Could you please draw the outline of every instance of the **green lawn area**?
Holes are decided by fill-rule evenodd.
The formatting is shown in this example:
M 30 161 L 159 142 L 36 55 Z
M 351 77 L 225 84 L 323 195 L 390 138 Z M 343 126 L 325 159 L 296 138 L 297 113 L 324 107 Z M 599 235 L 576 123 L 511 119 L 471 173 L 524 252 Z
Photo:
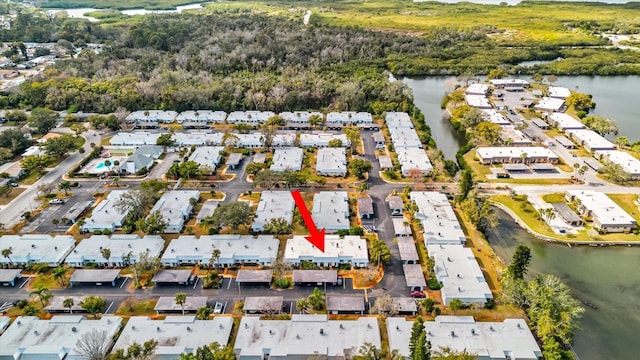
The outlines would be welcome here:
M 10 193 L 8 196 L 4 196 L 0 197 L 0 205 L 7 205 L 23 192 L 27 189 L 25 188 L 12 188 Z
M 559 235 L 555 234 L 545 222 L 537 218 L 537 212 L 524 196 L 518 196 L 514 199 L 507 195 L 493 195 L 490 200 L 503 204 L 511 210 L 534 231 L 541 234 L 558 238 L 558 239 L 567 240 L 567 236 Z
M 638 199 L 638 195 L 634 194 L 607 194 L 612 200 L 635 219 L 640 224 L 640 210 L 634 202 Z
M 469 166 L 470 166 L 476 177 L 476 181 L 487 181 L 487 175 L 493 174 L 492 173 L 489 168 L 491 167 L 481 164 L 479 160 L 476 159 L 476 149 L 472 149 L 464 155 L 464 158 Z M 505 180 L 504 178 L 500 180 Z
M 41 173 L 34 171 L 18 181 L 20 184 L 25 185 L 32 185 L 41 177 L 47 172 L 45 171 Z
M 550 194 L 545 194 L 542 199 L 548 203 L 561 203 L 565 202 L 564 193 L 552 193 Z
M 131 316 L 152 315 L 156 315 L 154 308 L 157 303 L 157 300 L 136 300 L 132 298 L 128 298 L 123 301 L 117 310 L 115 314 L 122 316 Z

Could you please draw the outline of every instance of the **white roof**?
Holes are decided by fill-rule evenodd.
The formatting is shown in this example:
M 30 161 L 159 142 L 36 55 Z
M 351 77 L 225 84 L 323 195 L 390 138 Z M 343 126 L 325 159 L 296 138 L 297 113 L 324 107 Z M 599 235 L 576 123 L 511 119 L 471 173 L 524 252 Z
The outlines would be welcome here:
M 563 87 L 559 87 L 549 86 L 548 91 L 549 97 L 560 98 L 564 99 L 570 96 L 571 96 L 571 91 L 567 88 Z
M 227 114 L 223 111 L 199 110 L 194 111 L 192 110 L 182 112 L 176 117 L 177 123 L 188 122 L 206 122 L 219 123 L 223 122 L 226 118 Z
M 540 101 L 535 106 L 535 108 L 540 110 L 547 111 L 557 111 L 561 109 L 564 104 L 564 99 L 545 97 L 544 97 L 540 99 Z
M 83 239 L 69 255 L 64 262 L 70 264 L 97 263 L 121 263 L 128 254 L 131 253 L 131 262 L 137 262 L 140 253 L 148 252 L 151 257 L 155 258 L 159 257 L 164 247 L 164 241 L 159 235 L 146 235 L 141 238 L 137 235 L 133 234 L 130 235 L 122 234 L 110 236 L 103 235 L 94 235 L 87 239 Z M 108 262 L 101 254 L 101 249 L 110 249 L 111 255 Z
M 445 194 L 437 192 L 411 192 L 409 198 L 417 204 L 418 210 L 415 215 L 422 223 L 424 231 L 424 239 L 425 245 L 434 244 L 464 244 L 466 240 L 464 233 L 448 200 Z
M 221 132 L 195 131 L 190 131 L 188 132 L 176 132 L 173 134 L 173 138 L 175 141 L 175 146 L 191 146 L 214 145 L 221 145 L 223 141 L 224 134 Z
M 396 149 L 398 160 L 401 165 L 402 175 L 407 176 L 412 170 L 416 169 L 420 170 L 424 174 L 428 174 L 434 169 L 424 149 L 410 148 L 402 148 Z
M 342 172 L 346 173 L 347 170 L 346 165 L 347 162 L 346 157 L 346 153 L 344 148 L 322 148 L 318 150 L 317 155 L 316 171 L 319 173 L 335 173 Z
M 298 171 L 302 168 L 303 154 L 303 150 L 300 148 L 288 147 L 290 148 L 279 148 L 275 150 L 271 165 L 270 170 L 275 171 Z
M 11 318 L 7 316 L 0 316 L 0 335 L 1 335 L 3 331 L 7 328 L 11 320 Z
M 295 132 L 280 132 L 276 134 L 275 134 L 272 139 L 272 145 L 275 146 L 292 146 L 296 143 L 297 136 Z
M 162 256 L 161 261 L 166 264 L 180 262 L 185 262 L 189 260 L 197 262 L 209 263 L 213 249 L 219 249 L 221 253 L 219 260 L 219 264 L 230 264 L 244 260 L 248 262 L 260 259 L 269 262 L 277 257 L 279 244 L 279 240 L 270 235 L 261 235 L 256 238 L 249 235 L 211 235 L 198 238 L 194 236 L 181 236 L 177 239 L 171 241 Z
M 59 359 L 80 360 L 84 358 L 76 350 L 76 344 L 83 335 L 94 330 L 107 332 L 106 340 L 111 344 L 114 336 L 118 333 L 122 321 L 120 317 L 104 315 L 98 320 L 89 320 L 81 316 L 55 316 L 48 320 L 42 320 L 34 316 L 19 316 L 12 324 L 0 337 L 0 358 L 7 359 Z
M 177 304 L 175 300 L 175 296 L 160 296 L 154 308 L 158 312 L 180 311 L 180 312 L 184 309 L 185 312 L 190 311 L 195 312 L 202 307 L 207 306 L 208 296 L 186 296 L 185 302 L 181 305 Z M 186 277 L 188 282 L 188 274 Z M 186 270 L 187 273 L 190 270 Z
M 174 111 L 152 110 L 142 110 L 138 111 L 135 111 L 129 114 L 126 118 L 127 121 L 136 121 L 140 120 L 145 121 L 152 120 L 165 122 L 169 122 L 174 120 L 178 115 L 178 113 Z M 145 112 L 149 114 L 147 116 Z
M 393 144 L 396 149 L 403 148 L 422 148 L 423 145 L 419 137 L 414 129 L 403 127 L 398 128 L 389 128 L 390 135 L 392 139 Z
M 488 84 L 474 83 L 470 85 L 469 85 L 465 91 L 466 94 L 487 94 L 488 91 L 490 86 Z
M 617 150 L 603 150 L 601 151 L 596 151 L 596 155 L 598 155 L 611 162 L 620 165 L 624 170 L 624 171 L 632 175 L 640 175 L 640 160 L 626 152 Z
M 325 118 L 323 114 L 319 112 L 298 111 L 294 112 L 283 112 L 279 114 L 283 119 L 288 122 L 301 123 L 307 123 L 310 117 L 314 115 L 318 115 L 321 119 Z
M 237 133 L 233 133 L 232 136 L 237 138 L 237 147 L 263 147 L 263 135 L 259 133 L 251 133 L 245 134 Z M 231 140 L 227 140 L 224 144 L 228 144 Z
M 199 212 L 198 213 L 196 218 L 198 222 L 202 221 L 205 218 L 212 215 L 220 204 L 220 201 L 216 200 L 209 199 L 204 202 Z
M 566 192 L 572 197 L 579 199 L 581 206 L 590 211 L 594 220 L 597 220 L 600 224 L 612 226 L 616 225 L 621 226 L 635 226 L 636 220 L 612 200 L 606 193 L 589 190 L 570 190 Z
M 557 127 L 561 130 L 574 129 L 584 129 L 585 125 L 580 121 L 565 113 L 555 112 L 551 114 L 550 113 L 549 118 L 555 125 Z
M 337 263 L 341 262 L 352 263 L 368 263 L 368 253 L 366 240 L 357 236 L 346 236 L 342 239 L 337 235 L 325 235 L 325 251 L 323 252 L 309 242 L 304 235 L 297 235 L 287 240 L 283 261 L 287 262 L 298 263 L 302 260 L 306 260 L 318 263 L 327 263 L 332 262 Z
M 267 120 L 275 115 L 275 113 L 270 111 L 235 111 L 228 114 L 227 121 L 229 123 L 239 123 L 243 122 L 250 123 L 265 123 Z
M 465 94 L 465 100 L 466 102 L 469 106 L 481 109 L 488 109 L 492 108 L 491 104 L 486 96 L 482 95 Z
M 161 197 L 154 205 L 149 214 L 153 214 L 154 212 L 159 211 L 167 222 L 169 227 L 176 226 L 181 226 L 190 214 L 193 207 L 190 202 L 192 198 L 198 200 L 200 197 L 200 192 L 196 190 L 174 190 L 164 193 Z
M 326 121 L 328 123 L 337 123 L 360 124 L 368 124 L 373 123 L 373 119 L 370 113 L 364 112 L 358 112 L 346 111 L 344 112 L 331 112 L 327 114 Z
M 75 245 L 75 241 L 72 236 L 64 235 L 52 236 L 44 234 L 26 234 L 24 235 L 5 235 L 0 237 L 0 249 L 11 249 L 12 253 L 10 256 L 11 261 L 15 264 L 35 263 L 60 264 Z M 10 264 L 9 259 L 3 256 L 0 259 L 0 264 Z
M 405 278 L 406 285 L 411 288 L 418 286 L 424 289 L 426 286 L 426 281 L 424 273 L 420 264 L 404 264 L 402 265 Z
M 189 160 L 197 163 L 201 167 L 209 167 L 214 170 L 218 165 L 221 159 L 221 152 L 224 151 L 224 147 L 220 146 L 203 146 L 195 149 L 190 156 Z
M 438 280 L 444 284 L 441 290 L 443 301 L 447 305 L 452 299 L 458 299 L 467 304 L 474 303 L 484 303 L 488 299 L 493 298 L 492 294 L 480 267 L 470 248 L 466 248 L 461 245 L 427 245 L 427 254 L 435 260 L 434 271 Z
M 133 316 L 129 320 L 114 346 L 114 350 L 125 349 L 134 342 L 140 344 L 152 339 L 159 341 L 155 356 L 164 359 L 177 359 L 181 353 L 192 353 L 198 348 L 216 342 L 224 347 L 228 344 L 229 339 L 233 324 L 233 318 L 217 316 L 212 320 L 198 320 L 193 316 L 168 316 L 163 320 L 153 320 L 149 317 L 139 316 Z
M 506 85 L 516 85 L 525 86 L 529 85 L 529 82 L 525 80 L 519 79 L 492 79 L 488 81 L 493 85 L 495 86 Z
M 530 139 L 525 136 L 523 132 L 519 130 L 512 126 L 503 126 L 500 132 L 500 138 L 504 141 L 510 139 L 512 145 L 518 144 L 523 145 L 523 144 L 528 145 L 532 143 Z
M 410 224 L 408 220 L 404 217 L 394 217 L 393 216 L 392 221 L 394 228 L 394 234 L 400 236 L 412 236 L 412 233 L 410 225 L 405 225 L 405 221 L 406 222 Z
M 262 320 L 258 317 L 246 316 L 242 318 L 234 346 L 235 352 L 241 357 L 261 357 L 268 348 L 270 356 L 279 358 L 292 357 L 327 356 L 331 358 L 345 358 L 357 353 L 365 343 L 370 343 L 379 349 L 381 347 L 380 332 L 376 317 L 361 317 L 357 320 L 328 320 L 328 315 L 309 315 L 293 314 L 291 320 Z
M 300 146 L 309 147 L 327 147 L 332 139 L 337 139 L 341 141 L 343 147 L 350 146 L 350 142 L 347 138 L 345 134 L 340 133 L 322 132 L 315 132 L 311 133 L 304 133 L 300 135 Z
M 293 211 L 295 204 L 290 191 L 263 191 L 261 195 L 252 227 L 252 230 L 261 231 L 266 223 L 275 218 L 284 218 L 290 225 L 293 215 Z
M 341 191 L 322 191 L 314 195 L 312 213 L 313 218 L 318 229 L 324 228 L 329 231 L 331 230 L 348 229 L 350 228 L 349 216 L 349 205 L 347 192 Z
M 457 352 L 465 351 L 483 359 L 504 359 L 508 358 L 523 360 L 536 360 L 542 358 L 542 353 L 532 333 L 523 319 L 506 319 L 502 322 L 477 322 L 470 316 L 441 316 L 436 316 L 435 321 L 425 321 L 424 326 L 427 333 L 427 340 L 431 342 L 432 352 L 447 347 Z M 398 350 L 401 356 L 409 356 L 409 346 L 411 330 L 414 322 L 402 317 L 391 317 L 386 319 L 387 332 L 389 336 L 389 351 Z
M 389 129 L 396 128 L 404 128 L 413 129 L 413 125 L 408 114 L 404 112 L 387 112 L 385 117 L 385 121 Z
M 128 190 L 113 190 L 108 195 L 106 199 L 104 199 L 93 209 L 91 217 L 87 218 L 84 226 L 82 227 L 86 230 L 91 231 L 98 229 L 108 229 L 113 230 L 121 226 L 127 213 L 127 210 L 119 211 L 117 207 L 117 204 L 121 197 Z
M 488 121 L 499 125 L 509 125 L 512 123 L 506 117 L 494 109 L 484 109 L 482 110 L 483 116 L 483 118 Z
M 128 146 L 151 145 L 156 145 L 158 139 L 161 133 L 153 133 L 145 131 L 136 131 L 132 132 L 119 132 L 110 139 L 110 144 L 116 146 Z
M 536 158 L 543 158 L 556 159 L 559 157 L 552 151 L 543 147 L 479 147 L 476 151 L 477 155 L 484 159 L 499 158 L 519 158 L 523 154 L 527 154 L 527 159 Z
M 573 130 L 567 130 L 567 134 L 576 140 L 589 149 L 589 151 L 600 150 L 612 150 L 616 149 L 616 145 L 594 131 L 586 129 L 577 129 Z

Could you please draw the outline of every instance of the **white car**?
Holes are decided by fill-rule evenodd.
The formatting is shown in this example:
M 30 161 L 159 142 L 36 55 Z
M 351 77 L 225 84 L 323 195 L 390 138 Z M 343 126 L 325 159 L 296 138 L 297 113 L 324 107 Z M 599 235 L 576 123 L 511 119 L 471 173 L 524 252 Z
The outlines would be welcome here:
M 64 200 L 60 199 L 54 199 L 49 201 L 49 204 L 56 205 L 64 204 Z
M 223 304 L 220 302 L 216 302 L 215 306 L 214 307 L 213 313 L 216 314 L 221 314 L 223 310 Z

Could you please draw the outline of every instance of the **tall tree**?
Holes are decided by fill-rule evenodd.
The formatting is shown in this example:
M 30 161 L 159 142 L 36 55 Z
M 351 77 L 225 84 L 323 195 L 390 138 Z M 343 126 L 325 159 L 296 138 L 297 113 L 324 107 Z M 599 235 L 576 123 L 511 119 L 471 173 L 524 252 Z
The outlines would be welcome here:
M 202 306 L 196 310 L 196 318 L 200 320 L 208 320 L 213 311 L 210 306 Z
M 75 345 L 75 352 L 84 360 L 105 360 L 109 357 L 107 355 L 109 350 L 111 341 L 110 336 L 105 330 L 98 330 L 94 328 L 89 331 L 82 334 L 82 335 Z
M 474 187 L 475 185 L 473 177 L 473 173 L 470 170 L 466 169 L 462 171 L 462 175 L 460 179 L 459 185 L 460 193 L 458 197 L 458 203 L 465 201 L 469 193 Z
M 10 265 L 13 265 L 13 262 L 10 256 L 12 255 L 12 249 L 10 248 L 4 248 L 1 253 L 3 257 L 9 260 Z
M 237 202 L 225 203 L 218 206 L 211 217 L 211 223 L 217 227 L 226 226 L 230 227 L 233 231 L 235 233 L 241 225 L 249 225 L 253 219 L 254 215 L 254 211 L 248 203 L 240 201 L 235 201 Z
M 111 250 L 108 248 L 104 248 L 104 247 L 100 249 L 101 256 L 106 260 L 108 265 L 106 266 L 110 267 L 112 265 L 110 264 Z
M 142 344 L 135 342 L 133 344 L 129 345 L 127 349 L 119 349 L 113 352 L 109 358 L 111 360 L 153 360 L 158 344 L 158 340 L 152 339 L 147 341 Z
M 57 121 L 59 116 L 57 112 L 47 109 L 38 107 L 33 109 L 27 121 L 28 125 L 33 128 L 40 134 L 44 134 L 56 126 Z
M 457 299 L 452 299 L 449 303 L 449 307 L 451 311 L 455 314 L 457 310 L 459 310 L 462 306 L 463 305 L 461 300 L 456 298 Z
M 68 308 L 70 314 L 73 314 L 73 310 L 72 309 L 75 304 L 73 298 L 65 298 L 63 301 L 63 307 Z
M 209 260 L 209 264 L 210 268 L 218 268 L 218 262 L 220 258 L 221 254 L 221 250 L 217 248 L 216 248 L 212 250 L 211 256 Z
M 83 309 L 92 314 L 94 318 L 97 318 L 97 314 L 105 310 L 106 308 L 106 299 L 99 296 L 95 296 L 91 295 L 86 297 L 79 304 Z
M 167 228 L 169 224 L 164 218 L 161 212 L 157 210 L 145 218 L 144 219 L 140 219 L 137 225 L 143 232 L 147 234 L 154 235 L 159 233 L 163 233 Z
M 59 265 L 54 269 L 53 274 L 54 279 L 62 286 L 66 286 L 66 277 L 68 270 L 68 268 L 62 265 Z
M 185 305 L 187 297 L 186 293 L 177 293 L 175 296 L 175 303 L 181 307 L 183 317 L 185 314 L 184 305 Z
M 508 271 L 514 278 L 519 279 L 523 279 L 525 274 L 527 273 L 527 269 L 532 257 L 531 254 L 530 248 L 523 244 L 519 244 L 516 249 L 511 262 L 508 267 Z
M 372 165 L 369 161 L 362 159 L 353 159 L 347 163 L 347 167 L 353 174 L 355 176 L 360 179 L 364 179 L 366 174 L 372 169 Z
M 39 285 L 29 293 L 35 296 L 36 294 L 41 303 L 43 307 L 45 306 L 49 299 L 50 299 L 54 296 L 53 295 L 50 290 L 42 285 Z
M 69 181 L 63 180 L 65 181 L 61 181 L 58 185 L 58 189 L 61 190 L 63 190 L 65 194 L 65 196 L 68 196 L 68 192 L 71 188 L 71 184 Z

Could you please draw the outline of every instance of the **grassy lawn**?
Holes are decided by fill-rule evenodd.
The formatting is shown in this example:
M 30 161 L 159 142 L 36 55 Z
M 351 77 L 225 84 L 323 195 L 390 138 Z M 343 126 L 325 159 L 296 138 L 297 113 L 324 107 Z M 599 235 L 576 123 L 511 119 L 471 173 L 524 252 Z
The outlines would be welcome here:
M 41 177 L 45 174 L 46 174 L 46 171 L 45 171 L 41 173 L 34 171 L 18 181 L 20 184 L 25 185 L 32 185 Z
M 489 166 L 483 165 L 476 158 L 476 152 L 474 148 L 464 155 L 464 158 L 469 166 L 470 166 L 476 177 L 476 181 L 487 181 L 487 175 L 493 174 L 492 173 Z M 500 179 L 503 180 L 505 179 Z
M 514 199 L 507 195 L 496 195 L 491 197 L 491 200 L 502 204 L 506 206 L 511 210 L 534 231 L 543 235 L 555 237 L 561 239 L 568 239 L 564 236 L 555 234 L 545 222 L 537 218 L 537 212 L 529 202 L 523 196 L 519 196 Z
M 553 138 L 557 136 L 565 136 L 565 134 L 554 128 L 551 128 L 542 132 L 550 138 Z
M 29 284 L 29 288 L 34 289 L 40 286 L 49 289 L 58 289 L 66 287 L 61 285 L 50 273 L 46 273 L 42 274 L 38 274 L 33 281 Z
M 0 205 L 7 205 L 23 192 L 27 189 L 25 188 L 12 188 L 10 194 L 7 196 L 0 197 Z
M 570 151 L 570 153 L 579 157 L 590 157 L 593 155 L 583 148 L 578 148 L 580 149 Z
M 564 193 L 550 193 L 552 194 L 547 194 L 543 195 L 543 200 L 547 202 L 548 203 L 563 203 L 565 202 Z
M 158 300 L 135 300 L 135 298 L 126 298 L 121 304 L 117 310 L 115 314 L 122 316 L 129 316 L 156 315 L 154 308 Z
M 607 194 L 610 198 L 626 212 L 630 215 L 640 224 L 640 210 L 635 203 L 638 199 L 638 195 L 634 194 Z
M 566 178 L 562 179 L 555 179 L 551 178 L 547 179 L 542 179 L 530 178 L 528 179 L 501 179 L 491 180 L 490 182 L 506 183 L 523 184 L 527 184 L 550 185 L 563 185 L 572 184 L 571 179 Z

